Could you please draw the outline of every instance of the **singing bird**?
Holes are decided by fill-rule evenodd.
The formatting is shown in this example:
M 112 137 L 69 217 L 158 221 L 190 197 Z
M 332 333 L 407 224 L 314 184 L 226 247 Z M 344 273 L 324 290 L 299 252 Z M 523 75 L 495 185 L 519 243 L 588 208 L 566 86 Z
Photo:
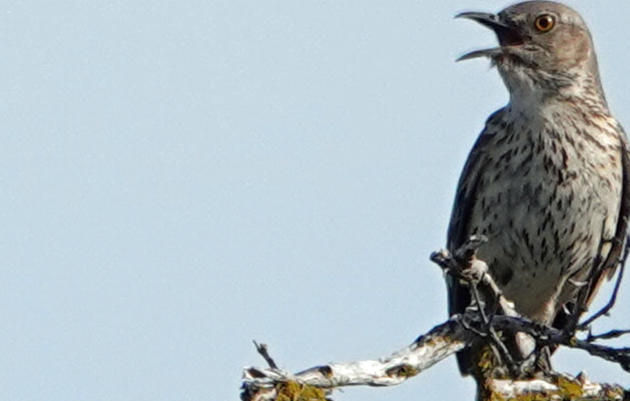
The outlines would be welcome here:
M 478 12 L 462 12 L 459 17 L 471 19 L 493 30 L 498 39 L 499 47 L 467 53 L 460 60 L 482 57 L 488 58 L 497 69 L 510 95 L 508 104 L 491 115 L 468 157 L 459 181 L 448 232 L 448 249 L 454 251 L 473 235 L 484 235 L 489 240 L 478 249 L 477 257 L 487 263 L 490 272 L 506 297 L 514 303 L 517 312 L 537 322 L 562 328 L 589 304 L 603 279 L 614 272 L 624 248 L 630 206 L 630 167 L 624 131 L 609 110 L 600 81 L 597 61 L 590 33 L 582 17 L 574 10 L 562 4 L 549 1 L 526 1 L 509 7 L 497 14 Z M 447 280 L 450 314 L 462 313 L 471 302 L 470 290 L 449 276 Z M 457 355 L 462 374 L 471 373 L 474 350 L 469 349 Z M 585 305 L 576 305 L 580 291 L 584 291 Z

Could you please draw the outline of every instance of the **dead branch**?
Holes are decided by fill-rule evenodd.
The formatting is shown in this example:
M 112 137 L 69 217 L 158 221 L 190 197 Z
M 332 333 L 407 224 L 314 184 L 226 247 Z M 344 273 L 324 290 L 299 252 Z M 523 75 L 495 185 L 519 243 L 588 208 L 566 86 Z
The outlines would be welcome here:
M 242 400 L 247 401 L 276 400 L 280 392 L 286 390 L 289 384 L 300 391 L 319 389 L 323 401 L 331 390 L 339 387 L 360 385 L 375 386 L 390 386 L 397 385 L 418 374 L 470 344 L 478 335 L 471 327 L 478 327 L 484 323 L 479 320 L 477 311 L 470 310 L 466 314 L 455 316 L 416 339 L 411 345 L 389 356 L 380 359 L 320 365 L 292 374 L 278 368 L 262 368 L 248 367 L 244 369 L 243 375 Z M 536 379 L 515 381 L 494 379 L 487 382 L 487 388 L 502 399 L 517 399 L 526 395 L 530 396 L 535 395 L 568 400 L 623 400 L 624 389 L 617 385 L 600 384 L 591 382 L 582 375 L 575 378 L 565 375 L 554 373 L 547 377 Z M 562 331 L 537 324 L 522 318 L 509 316 L 495 316 L 491 322 L 495 329 L 526 333 L 548 344 L 560 344 L 571 348 L 580 349 L 599 357 L 619 363 L 623 368 L 630 371 L 630 349 L 615 349 L 568 337 Z
M 529 400 L 533 399 L 558 400 L 630 400 L 630 396 L 621 386 L 595 383 L 589 381 L 584 374 L 573 377 L 553 372 L 538 373 L 534 378 L 526 376 L 524 366 L 532 360 L 531 355 L 516 362 L 502 342 L 502 333 L 521 334 L 531 337 L 537 348 L 541 346 L 562 346 L 582 350 L 592 355 L 619 364 L 623 370 L 630 372 L 630 348 L 615 348 L 602 345 L 594 342 L 627 335 L 629 330 L 615 330 L 595 336 L 589 332 L 585 339 L 578 339 L 574 333 L 535 323 L 518 315 L 512 303 L 505 299 L 489 273 L 485 262 L 475 259 L 475 250 L 485 239 L 474 237 L 452 256 L 447 250 L 432 254 L 431 259 L 439 265 L 445 273 L 465 282 L 470 286 L 475 304 L 460 315 L 456 315 L 417 338 L 412 344 L 388 356 L 379 359 L 320 365 L 293 374 L 279 368 L 269 354 L 266 346 L 255 344 L 258 351 L 268 364 L 268 368 L 246 367 L 243 373 L 241 400 L 246 401 L 308 401 L 325 401 L 333 389 L 348 386 L 390 386 L 397 385 L 426 370 L 440 361 L 481 339 L 494 347 L 502 354 L 500 359 L 515 366 L 509 366 L 509 380 L 490 376 L 483 385 L 486 391 L 485 400 Z M 490 314 L 486 310 L 488 304 L 492 304 L 494 308 Z M 583 327 L 595 320 L 588 319 Z M 614 304 L 614 295 L 609 304 Z
M 540 379 L 536 379 L 520 381 L 504 380 L 491 380 L 488 384 L 488 388 L 491 393 L 491 400 L 570 400 L 591 401 L 625 400 L 626 395 L 624 391 L 621 387 L 613 385 L 594 383 L 588 380 L 585 374 L 581 374 L 574 378 L 566 375 L 554 374 L 553 376 L 544 380 Z
M 345 386 L 361 385 L 376 386 L 388 386 L 397 385 L 427 369 L 452 354 L 464 348 L 473 337 L 470 331 L 464 328 L 459 322 L 460 318 L 454 318 L 434 328 L 414 341 L 411 345 L 389 356 L 376 360 L 370 360 L 342 363 L 327 364 L 310 368 L 298 373 L 290 374 L 277 368 L 270 368 L 264 369 L 249 367 L 244 369 L 243 382 L 243 389 L 249 393 L 260 391 L 267 392 L 279 383 L 295 382 L 301 384 L 326 389 L 330 389 Z M 251 401 L 255 398 L 246 398 Z

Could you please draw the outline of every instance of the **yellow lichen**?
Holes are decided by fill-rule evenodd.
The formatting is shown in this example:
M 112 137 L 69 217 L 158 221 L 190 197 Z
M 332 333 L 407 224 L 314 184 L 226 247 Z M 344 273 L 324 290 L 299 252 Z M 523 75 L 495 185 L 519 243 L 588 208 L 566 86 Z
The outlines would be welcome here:
M 583 395 L 583 391 L 582 387 L 579 382 L 573 381 L 563 377 L 559 376 L 556 383 L 559 389 L 559 395 L 566 399 L 570 400 L 577 399 Z
M 479 358 L 477 364 L 478 370 L 482 373 L 482 377 L 488 378 L 493 376 L 493 371 L 495 367 L 496 363 L 496 358 L 495 360 L 494 354 L 490 348 L 486 346 L 481 350 L 479 354 Z
M 326 394 L 324 390 L 316 387 L 301 384 L 294 381 L 290 381 L 285 383 L 281 383 L 276 386 L 277 396 L 275 401 L 326 401 Z
M 388 370 L 387 370 L 386 374 L 389 376 L 403 377 L 407 378 L 412 377 L 418 374 L 419 373 L 417 369 L 410 365 L 406 364 L 398 366 L 397 366 Z

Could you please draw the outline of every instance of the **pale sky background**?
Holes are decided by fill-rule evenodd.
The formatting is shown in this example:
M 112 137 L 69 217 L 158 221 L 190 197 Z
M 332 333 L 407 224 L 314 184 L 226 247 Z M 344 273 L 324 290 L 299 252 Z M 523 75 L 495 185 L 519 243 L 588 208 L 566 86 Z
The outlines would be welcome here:
M 252 348 L 252 339 L 269 344 L 273 357 L 292 372 L 321 363 L 380 357 L 398 349 L 446 318 L 445 289 L 439 269 L 428 261 L 429 253 L 443 246 L 455 185 L 467 154 L 487 116 L 506 102 L 507 94 L 496 72 L 483 60 L 454 63 L 455 58 L 468 50 L 495 45 L 494 34 L 472 22 L 452 19 L 463 10 L 499 11 L 509 2 L 469 0 L 436 2 L 315 0 L 269 1 L 151 1 L 6 1 L 0 9 L 1 166 L 0 295 L 0 398 L 4 400 L 95 401 L 237 400 L 242 366 L 265 364 Z M 569 2 L 587 17 L 598 49 L 603 80 L 612 109 L 625 126 L 630 126 L 630 25 L 628 0 L 581 1 Z M 473 381 L 461 378 L 451 359 L 396 388 L 350 388 L 333 396 L 337 401 L 472 400 Z M 616 367 L 575 353 L 559 352 L 555 367 L 575 374 L 584 367 L 592 377 L 630 385 L 629 376 Z M 626 280 L 617 309 L 598 326 L 628 328 L 630 280 Z

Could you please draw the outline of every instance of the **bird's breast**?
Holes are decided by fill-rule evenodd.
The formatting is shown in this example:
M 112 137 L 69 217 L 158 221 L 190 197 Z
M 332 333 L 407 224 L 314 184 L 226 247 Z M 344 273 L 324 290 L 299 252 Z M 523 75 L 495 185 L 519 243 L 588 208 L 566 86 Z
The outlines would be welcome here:
M 569 117 L 540 121 L 523 119 L 505 120 L 494 134 L 493 141 L 483 156 L 475 203 L 471 215 L 471 234 L 485 234 L 489 240 L 479 251 L 479 256 L 486 261 L 506 296 L 514 301 L 521 313 L 540 320 L 546 320 L 549 310 L 540 310 L 542 304 L 549 309 L 549 303 L 560 295 L 560 289 L 570 277 L 593 265 L 603 235 L 613 238 L 621 195 L 621 165 L 619 147 L 610 145 L 607 133 L 594 128 L 581 130 Z

